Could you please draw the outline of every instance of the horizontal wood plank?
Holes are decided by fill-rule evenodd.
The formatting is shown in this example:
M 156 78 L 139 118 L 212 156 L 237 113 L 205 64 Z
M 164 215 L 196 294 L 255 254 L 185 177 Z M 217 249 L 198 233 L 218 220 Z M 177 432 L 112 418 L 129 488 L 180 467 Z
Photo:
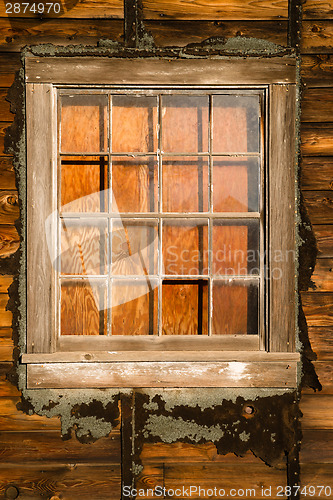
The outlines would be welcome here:
M 13 349 L 14 345 L 12 341 L 8 340 L 0 339 L 0 362 L 3 362 L 12 361 L 13 357 Z
M 332 122 L 333 110 L 333 88 L 308 88 L 306 87 L 303 93 L 302 98 L 302 111 L 301 118 L 302 122 L 311 122 L 315 123 L 328 122 Z
M 304 19 L 333 19 L 333 7 L 332 0 L 306 0 L 303 6 L 303 15 Z
M 303 55 L 302 59 L 301 70 L 301 74 L 303 81 L 307 86 L 312 87 L 333 87 L 333 55 L 327 54 L 320 54 L 318 55 Z
M 0 190 L 0 219 L 2 224 L 8 224 L 12 225 L 19 217 L 19 212 L 18 195 L 16 190 L 6 191 Z
M 307 292 L 302 292 L 302 300 L 303 308 L 306 318 L 308 326 L 333 326 L 333 293 L 319 292 L 315 293 Z
M 291 388 L 296 386 L 296 372 L 297 362 L 271 362 L 263 372 L 263 363 L 249 362 L 226 362 L 206 363 L 194 362 L 190 364 L 186 362 L 141 362 L 89 363 L 59 363 L 31 364 L 27 366 L 27 384 L 29 388 L 68 388 L 147 387 L 274 387 Z
M 296 82 L 295 58 L 285 56 L 269 59 L 248 58 L 240 61 L 231 58 L 206 60 L 204 66 L 200 60 L 189 59 L 185 60 L 132 59 L 92 58 L 94 57 L 76 58 L 28 57 L 25 62 L 26 74 L 26 81 L 32 83 L 47 83 L 62 84 L 66 83 L 79 84 L 89 83 L 94 84 L 165 84 L 169 82 L 175 85 L 180 84 L 210 85 L 225 84 L 256 84 L 279 83 L 292 83 Z
M 12 161 L 12 157 L 7 156 L 1 157 L 0 155 L 0 185 L 2 189 L 7 189 L 11 190 L 16 188 L 15 181 L 15 175 L 13 166 Z
M 333 360 L 333 342 L 332 329 L 329 327 L 309 327 L 308 330 L 309 334 L 309 338 L 311 343 L 312 348 L 317 355 L 317 359 L 320 361 L 327 360 Z
M 302 190 L 322 190 L 326 191 L 331 190 L 333 191 L 333 157 L 303 157 L 301 164 L 301 186 Z
M 268 0 L 226 0 L 217 3 L 206 0 L 175 0 L 171 2 L 167 0 L 143 0 L 143 10 L 145 19 L 159 19 L 164 17 L 168 19 L 177 19 L 188 20 L 195 19 L 218 20 L 222 19 L 227 20 L 238 20 L 249 19 L 253 20 L 268 19 L 288 19 L 288 4 L 287 0 L 280 0 L 272 2 Z
M 301 421 L 302 428 L 307 429 L 326 429 L 333 430 L 333 395 L 322 395 L 319 393 L 313 395 L 307 394 L 303 395 L 301 399 L 300 408 L 303 414 Z
M 19 397 L 20 395 L 20 391 L 18 391 L 17 387 L 12 384 L 9 380 L 6 379 L 7 375 L 12 368 L 12 363 L 8 362 L 3 362 L 1 363 L 0 364 L 0 394 L 1 398 L 8 398 Z M 1 343 L 1 339 L 0 339 L 0 345 Z
M 332 257 L 327 259 L 317 259 L 317 260 L 313 274 L 311 278 L 315 285 L 314 293 L 319 292 L 333 292 L 333 261 Z M 313 291 L 310 288 L 309 291 Z
M 0 293 L 6 293 L 8 292 L 8 288 L 11 284 L 13 280 L 13 276 L 9 275 L 0 275 Z
M 0 258 L 4 257 L 8 257 L 14 253 L 15 253 L 19 246 L 19 237 L 16 229 L 14 226 L 8 225 L 0 224 Z
M 333 124 L 309 124 L 307 123 L 302 125 L 301 130 L 301 150 L 303 155 L 315 156 L 320 155 L 333 155 Z
M 0 87 L 10 87 L 14 80 L 15 72 L 20 69 L 21 65 L 20 58 L 20 54 L 16 54 L 5 52 L 7 53 L 0 53 Z M 0 5 L 2 6 L 5 4 L 1 3 Z
M 307 207 L 311 223 L 314 224 L 333 224 L 333 190 L 329 191 L 306 191 L 303 193 L 306 207 Z
M 303 472 L 303 464 L 312 463 L 329 463 L 333 464 L 333 430 L 320 430 L 304 429 L 300 453 L 300 461 L 302 470 Z
M 319 258 L 329 257 L 333 257 L 333 225 L 314 225 L 313 228 L 314 232 L 317 242 L 319 253 Z
M 333 361 L 313 361 L 313 364 L 322 386 L 321 395 L 325 394 L 329 395 L 333 395 Z M 313 394 L 313 389 L 310 388 L 302 390 L 304 394 Z
M 89 2 L 85 2 L 81 1 L 68 3 L 61 0 L 57 3 L 61 4 L 59 12 L 55 11 L 59 9 L 54 9 L 53 5 L 58 2 L 53 3 L 48 13 L 48 6 L 44 9 L 43 16 L 43 20 L 62 17 L 61 18 L 77 19 L 86 18 L 123 18 L 123 4 L 122 0 L 89 0 Z M 31 11 L 28 7 L 24 13 L 23 7 L 16 14 L 13 7 L 10 13 L 6 12 L 7 9 L 5 3 L 0 3 L 0 17 L 10 17 L 10 19 L 23 18 L 30 18 L 34 19 L 36 23 L 40 23 L 40 16 L 32 7 Z M 35 8 L 37 10 L 38 3 Z
M 301 469 L 301 488 L 307 487 L 307 490 L 300 490 L 306 492 L 307 497 L 311 491 L 311 498 L 314 500 L 323 500 L 323 498 L 328 499 L 332 497 L 333 487 L 333 465 L 330 463 L 317 463 L 313 462 L 315 463 L 304 464 Z M 315 487 L 310 489 L 310 486 Z M 315 494 L 312 496 L 313 492 Z M 324 489 L 321 487 L 324 486 Z
M 10 127 L 11 123 L 12 122 L 0 122 L 0 155 L 7 156 L 4 151 L 4 140 L 6 133 L 7 128 Z
M 1 121 L 11 121 L 13 120 L 15 115 L 10 112 L 10 104 L 7 100 L 6 102 L 6 98 L 8 91 L 8 89 L 1 89 L 0 87 L 0 117 Z M 1 23 L 0 21 L 0 25 L 1 27 Z
M 6 310 L 6 307 L 9 299 L 8 294 L 4 293 L 0 295 L 0 325 L 3 327 L 10 327 L 12 322 L 12 312 Z
M 302 25 L 301 48 L 301 53 L 306 54 L 333 53 L 333 20 L 316 20 L 314 21 L 303 21 Z
M 28 415 L 18 410 L 16 406 L 20 401 L 21 397 L 0 397 L 0 427 L 2 431 L 29 431 L 56 430 L 60 433 L 60 420 L 58 417 L 48 418 L 46 416 L 32 415 Z

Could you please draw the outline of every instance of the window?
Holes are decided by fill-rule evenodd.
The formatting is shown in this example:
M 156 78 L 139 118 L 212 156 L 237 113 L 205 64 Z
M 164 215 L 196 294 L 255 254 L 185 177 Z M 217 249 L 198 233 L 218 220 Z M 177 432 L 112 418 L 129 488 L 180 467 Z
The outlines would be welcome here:
M 148 60 L 77 59 L 77 71 L 69 72 L 74 60 L 29 57 L 26 61 L 28 222 L 27 233 L 27 353 L 21 357 L 27 365 L 28 387 L 199 387 L 296 387 L 295 321 L 294 146 L 295 64 L 292 58 L 234 60 Z

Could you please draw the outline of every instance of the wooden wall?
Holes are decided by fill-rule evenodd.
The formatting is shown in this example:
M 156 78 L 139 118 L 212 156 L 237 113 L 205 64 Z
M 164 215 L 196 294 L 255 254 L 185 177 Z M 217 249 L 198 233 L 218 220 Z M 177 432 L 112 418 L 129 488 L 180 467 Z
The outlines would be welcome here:
M 333 209 L 333 5 L 332 0 L 306 0 L 303 6 L 302 43 L 302 75 L 305 86 L 302 107 L 302 189 L 318 242 L 319 256 L 313 279 L 317 288 L 303 293 L 303 302 L 313 347 L 318 356 L 315 366 L 324 388 L 320 394 L 307 389 L 302 397 L 303 435 L 301 458 L 301 484 L 329 485 L 333 488 L 333 342 L 332 337 L 333 305 Z M 110 436 L 90 445 L 81 444 L 75 439 L 64 442 L 60 439 L 59 419 L 25 415 L 16 409 L 19 393 L 5 378 L 12 360 L 11 313 L 6 311 L 7 290 L 12 280 L 11 274 L 0 277 L 0 482 L 0 496 L 11 483 L 19 488 L 21 498 L 62 498 L 66 499 L 89 498 L 118 500 L 120 496 L 120 433 L 117 427 Z M 19 246 L 14 222 L 19 215 L 11 157 L 2 153 L 5 130 L 14 118 L 5 99 L 19 64 L 19 51 L 24 45 L 48 42 L 63 44 L 78 43 L 95 43 L 100 37 L 121 41 L 123 30 L 123 6 L 121 0 L 96 0 L 89 2 L 63 2 L 62 14 L 41 19 L 33 15 L 10 17 L 5 13 L 5 3 L 0 4 L 0 257 L 10 256 Z M 253 36 L 286 45 L 288 36 L 288 1 L 254 0 L 187 1 L 171 0 L 143 0 L 146 25 L 158 45 L 182 45 L 203 40 L 211 36 Z M 286 485 L 285 467 L 269 468 L 249 453 L 242 459 L 232 455 L 218 456 L 213 445 L 186 445 L 180 443 L 145 445 L 141 457 L 145 466 L 138 485 L 150 486 L 163 483 L 166 487 L 193 483 L 203 486 L 244 487 Z

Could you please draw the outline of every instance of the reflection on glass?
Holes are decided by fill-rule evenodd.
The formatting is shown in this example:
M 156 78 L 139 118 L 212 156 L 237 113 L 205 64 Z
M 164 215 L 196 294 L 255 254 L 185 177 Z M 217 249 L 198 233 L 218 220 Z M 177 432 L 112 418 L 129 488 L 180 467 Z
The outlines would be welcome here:
M 213 95 L 213 152 L 228 153 L 259 152 L 259 116 L 260 104 L 258 95 Z
M 107 157 L 83 157 L 63 157 L 61 164 L 61 212 L 103 212 L 108 210 L 107 205 L 108 173 Z
M 107 127 L 107 105 L 108 99 L 107 95 L 75 95 L 67 95 L 61 97 L 61 152 L 75 152 L 90 153 L 102 151 L 107 151 L 107 138 L 108 134 Z
M 157 98 L 149 96 L 127 95 L 114 95 L 112 98 L 112 152 L 153 152 L 157 150 Z
M 208 113 L 209 105 L 208 96 L 169 95 L 162 96 L 162 151 L 167 152 L 178 152 L 191 153 L 208 151 Z
M 164 280 L 162 287 L 162 335 L 208 335 L 208 285 L 206 280 Z
M 150 280 L 148 277 L 147 280 L 113 280 L 111 286 L 112 293 L 111 296 L 112 305 L 111 312 L 111 329 L 113 335 L 152 335 L 157 334 L 158 324 L 158 284 L 157 280 Z
M 157 222 L 153 221 L 138 221 L 134 222 L 120 221 L 113 221 L 111 247 L 112 245 L 112 257 L 111 274 L 124 276 L 129 275 L 149 275 L 157 273 L 158 265 L 158 229 Z
M 153 157 L 124 157 L 112 157 L 112 188 L 115 201 L 113 208 L 113 212 L 151 212 L 157 210 L 158 192 L 158 173 L 156 159 Z
M 105 281 L 81 280 L 61 280 L 61 335 L 106 335 L 107 331 L 107 289 Z
M 258 158 L 253 158 L 239 157 L 235 158 L 229 157 L 215 157 L 213 160 L 213 206 L 214 212 L 259 212 L 259 162 Z
M 107 259 L 107 225 L 106 221 L 85 221 L 81 219 L 66 219 L 62 220 L 61 231 L 61 253 L 60 258 L 62 274 L 78 274 L 86 275 L 95 274 L 100 275 L 106 273 Z
M 162 239 L 162 246 L 164 269 L 165 274 L 170 275 L 208 275 L 208 228 L 206 220 L 179 220 L 166 220 L 163 222 Z
M 162 196 L 164 212 L 199 212 L 208 211 L 208 157 L 164 157 L 162 167 L 162 181 L 163 191 Z
M 230 221 L 224 220 L 215 220 L 213 226 L 213 233 L 212 272 L 216 275 L 259 275 L 259 220 L 234 220 Z
M 213 280 L 213 305 L 212 328 L 212 335 L 234 334 L 238 335 L 245 334 L 258 334 L 258 282 L 238 281 L 240 280 L 230 282 Z

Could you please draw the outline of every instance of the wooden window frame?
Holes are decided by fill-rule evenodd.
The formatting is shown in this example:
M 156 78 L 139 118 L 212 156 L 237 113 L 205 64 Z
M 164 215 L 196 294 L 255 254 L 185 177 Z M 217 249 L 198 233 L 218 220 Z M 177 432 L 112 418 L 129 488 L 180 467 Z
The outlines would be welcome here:
M 268 336 L 259 344 L 255 336 L 237 336 L 198 338 L 157 337 L 141 338 L 90 337 L 82 339 L 73 335 L 58 342 L 55 335 L 56 329 L 55 271 L 51 265 L 45 231 L 45 222 L 49 215 L 57 211 L 57 151 L 56 92 L 59 87 L 73 88 L 88 87 L 164 86 L 170 81 L 170 88 L 185 86 L 217 88 L 221 87 L 266 86 L 268 94 L 268 157 L 267 212 L 268 255 L 272 257 L 277 249 L 284 256 L 295 254 L 295 134 L 296 84 L 296 63 L 293 57 L 235 59 L 231 58 L 175 60 L 157 59 L 140 59 L 27 57 L 25 61 L 27 132 L 27 345 L 21 361 L 27 364 L 27 388 L 158 387 L 262 387 L 293 388 L 297 386 L 297 364 L 300 355 L 295 351 L 295 259 L 283 258 L 274 261 L 274 266 L 268 265 L 269 298 L 266 309 Z M 273 272 L 282 278 L 274 279 Z

